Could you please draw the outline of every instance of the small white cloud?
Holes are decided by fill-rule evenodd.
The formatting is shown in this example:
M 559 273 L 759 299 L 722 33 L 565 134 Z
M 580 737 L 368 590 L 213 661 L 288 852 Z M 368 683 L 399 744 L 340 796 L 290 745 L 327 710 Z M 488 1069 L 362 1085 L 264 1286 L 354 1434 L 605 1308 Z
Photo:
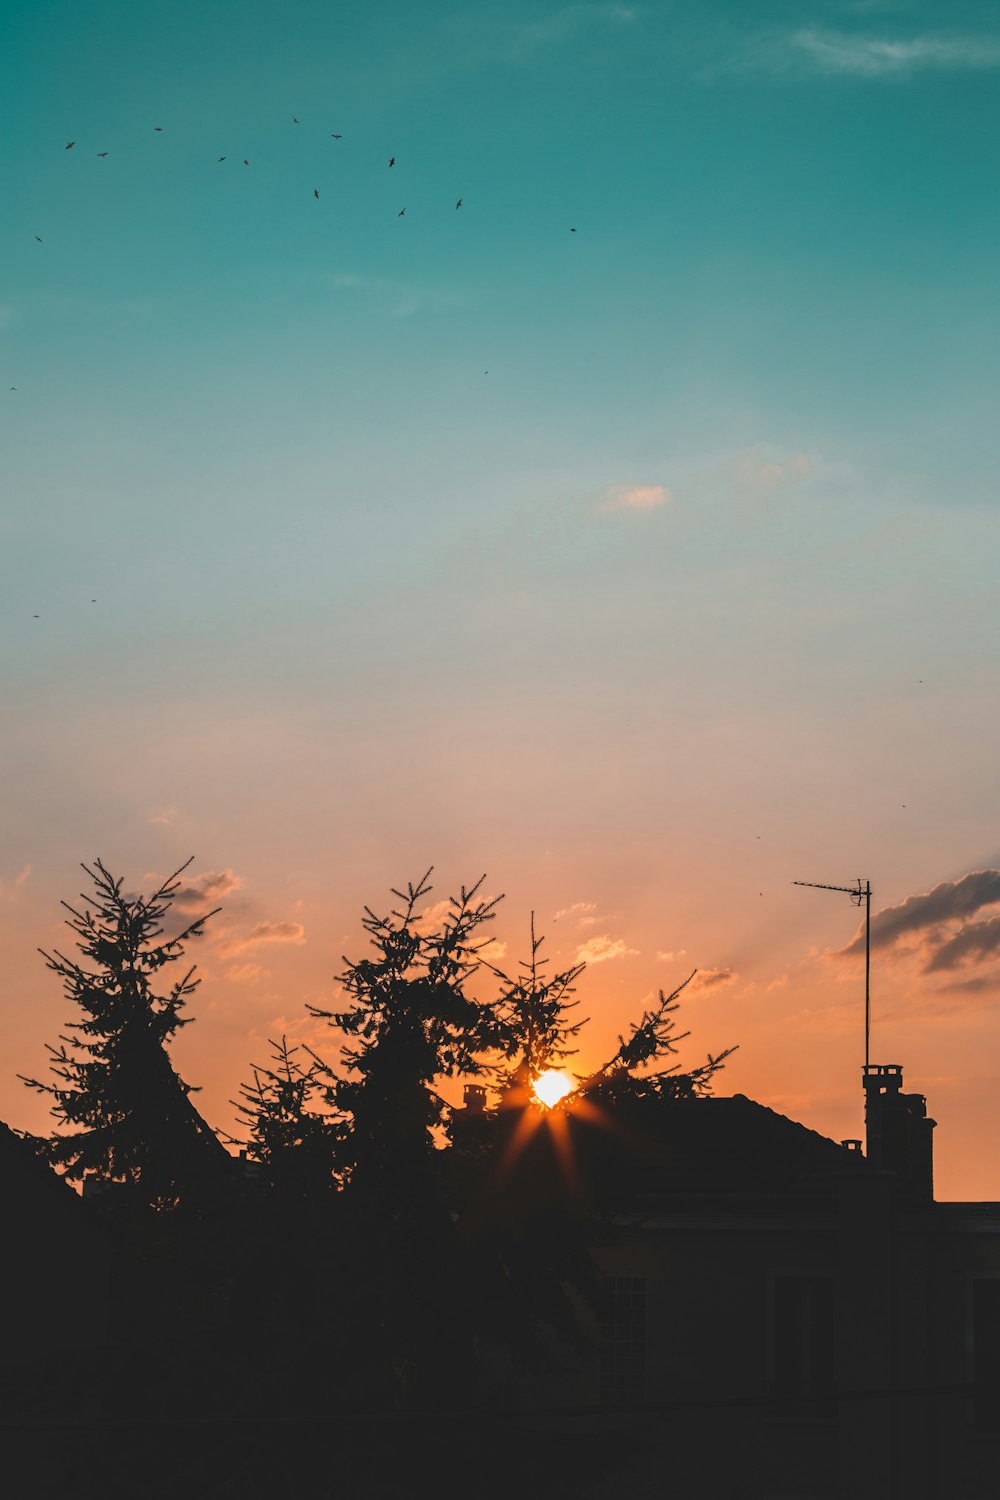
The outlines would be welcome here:
M 788 987 L 788 974 L 783 974 L 770 982 L 765 988 L 768 993 Z
M 658 951 L 656 955 L 657 962 L 671 962 L 686 955 L 687 950 L 683 949 L 669 951 Z
M 440 929 L 454 909 L 450 899 L 445 897 L 427 907 L 416 916 L 412 923 L 413 928 L 419 933 L 426 934 L 434 932 Z
M 176 817 L 176 809 L 172 807 L 156 810 L 151 813 L 149 820 L 152 825 L 165 826 L 172 824 Z
M 497 939 L 490 939 L 477 949 L 477 954 L 480 960 L 488 964 L 497 965 L 505 956 L 508 950 L 507 942 Z
M 583 901 L 579 901 L 556 912 L 553 918 L 553 922 L 568 919 L 583 922 L 588 919 L 588 915 L 596 911 L 596 903 Z
M 659 484 L 617 484 L 605 488 L 602 492 L 597 508 L 598 512 L 604 514 L 623 512 L 645 513 L 659 508 L 667 504 L 672 498 L 671 492 L 666 486 Z
M 613 939 L 607 935 L 598 935 L 589 939 L 581 946 L 576 955 L 575 963 L 596 964 L 634 954 L 639 951 L 628 947 L 623 939 Z

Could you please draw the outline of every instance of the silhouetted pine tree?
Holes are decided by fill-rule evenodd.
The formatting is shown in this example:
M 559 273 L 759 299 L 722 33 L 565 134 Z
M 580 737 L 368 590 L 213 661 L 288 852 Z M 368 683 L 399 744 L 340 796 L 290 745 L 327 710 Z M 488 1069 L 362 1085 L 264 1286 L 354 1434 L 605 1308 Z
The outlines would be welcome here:
M 716 1055 L 709 1053 L 704 1063 L 682 1073 L 679 1063 L 650 1067 L 676 1055 L 678 1043 L 690 1035 L 689 1030 L 675 1035 L 675 1014 L 680 1004 L 679 996 L 695 976 L 694 972 L 668 995 L 661 989 L 656 1005 L 644 1011 L 639 1021 L 631 1023 L 628 1036 L 618 1035 L 618 1047 L 612 1057 L 581 1085 L 584 1096 L 617 1110 L 638 1105 L 655 1107 L 674 1100 L 700 1097 L 709 1093 L 715 1076 L 736 1048 L 731 1047 Z
M 564 1113 L 546 1111 L 532 1090 L 538 1076 L 564 1063 L 576 1050 L 573 1044 L 586 1021 L 573 1019 L 575 983 L 586 965 L 580 963 L 548 975 L 532 913 L 530 954 L 513 975 L 491 964 L 501 988 L 493 1006 L 494 1042 L 499 1059 L 489 1070 L 499 1093 L 498 1108 L 453 1111 L 447 1128 L 451 1149 L 446 1155 L 460 1209 L 460 1226 L 468 1272 L 475 1285 L 476 1326 L 482 1338 L 513 1355 L 517 1368 L 551 1365 L 558 1349 L 580 1353 L 584 1344 L 579 1317 L 581 1303 L 595 1302 L 600 1278 L 590 1251 L 595 1237 L 590 1202 L 581 1194 L 574 1164 L 564 1155 L 567 1139 Z
M 227 1292 L 231 1331 L 225 1341 L 233 1359 L 223 1378 L 230 1389 L 241 1390 L 250 1376 L 241 1407 L 248 1402 L 275 1415 L 317 1414 L 344 1400 L 356 1359 L 345 1338 L 353 1303 L 347 1286 L 352 1266 L 344 1240 L 338 1158 L 343 1121 L 320 1103 L 334 1080 L 331 1070 L 306 1047 L 290 1045 L 285 1036 L 271 1043 L 271 1064 L 252 1067 L 252 1081 L 242 1085 L 236 1105 L 244 1139 L 226 1138 L 246 1150 L 242 1168 L 243 1190 L 234 1196 L 225 1245 L 229 1283 Z
M 434 1130 L 442 1125 L 449 1107 L 433 1086 L 440 1078 L 480 1075 L 484 1070 L 483 1055 L 499 1038 L 493 1007 L 467 996 L 466 985 L 481 966 L 476 935 L 492 918 L 501 896 L 489 901 L 476 899 L 483 880 L 449 900 L 449 909 L 436 925 L 428 928 L 418 915 L 418 904 L 430 891 L 430 869 L 420 882 L 392 892 L 402 905 L 383 918 L 366 907 L 363 922 L 376 956 L 350 962 L 338 978 L 349 1004 L 338 1012 L 306 1007 L 352 1039 L 340 1048 L 347 1075 L 331 1083 L 328 1098 L 347 1118 L 344 1143 L 345 1178 L 353 1190 L 398 1203 L 423 1196 L 429 1179 L 437 1176 Z
M 462 1386 L 463 1353 L 470 1331 L 445 1167 L 435 1136 L 450 1109 L 434 1087 L 440 1078 L 481 1075 L 484 1054 L 497 1040 L 492 1007 L 467 995 L 466 986 L 480 967 L 478 938 L 501 898 L 479 899 L 481 882 L 450 899 L 446 913 L 434 924 L 418 916 L 418 904 L 430 893 L 429 872 L 417 883 L 392 892 L 401 904 L 383 918 L 366 907 L 363 921 L 375 956 L 351 962 L 338 978 L 348 1002 L 336 1012 L 307 1007 L 348 1036 L 341 1050 L 346 1074 L 331 1085 L 327 1098 L 346 1118 L 343 1145 L 345 1211 L 355 1237 L 359 1284 L 366 1291 L 360 1308 L 366 1320 L 372 1380 L 385 1384 L 399 1400 L 437 1397 L 450 1379 Z
M 314 1107 L 338 1082 L 328 1066 L 306 1047 L 289 1046 L 284 1034 L 279 1041 L 270 1040 L 273 1067 L 252 1067 L 253 1082 L 239 1086 L 243 1102 L 233 1101 L 246 1127 L 246 1140 L 233 1143 L 243 1145 L 261 1183 L 285 1195 L 309 1199 L 332 1191 L 339 1183 L 339 1164 L 345 1127 L 342 1118 Z M 304 1065 L 296 1054 L 305 1052 L 309 1060 Z
M 532 913 L 530 927 L 530 958 L 518 964 L 520 973 L 513 977 L 492 965 L 493 972 L 501 981 L 501 991 L 495 1010 L 500 1048 L 505 1064 L 499 1071 L 501 1086 L 505 1089 L 527 1089 L 546 1070 L 558 1067 L 577 1050 L 572 1044 L 586 1020 L 571 1021 L 570 1014 L 580 1003 L 569 998 L 575 993 L 575 983 L 586 967 L 582 962 L 546 977 L 542 972 L 549 962 L 539 955 L 545 939 L 536 935 L 534 913 Z
M 203 1201 L 230 1177 L 232 1159 L 191 1102 L 192 1086 L 184 1082 L 171 1064 L 168 1047 L 177 1030 L 192 1020 L 181 1013 L 198 984 L 192 966 L 162 995 L 154 987 L 160 971 L 182 958 L 186 943 L 201 936 L 211 911 L 195 919 L 173 936 L 164 938 L 165 926 L 188 860 L 149 897 L 125 897 L 122 878 L 115 878 L 99 859 L 92 868 L 83 865 L 95 888 L 80 910 L 63 901 L 82 958 L 40 950 L 49 969 L 61 977 L 67 997 L 83 1012 L 83 1020 L 70 1023 L 58 1046 L 48 1045 L 54 1084 L 20 1076 L 28 1086 L 50 1096 L 57 1129 L 50 1137 L 36 1138 L 49 1160 L 71 1180 L 89 1179 L 102 1187 L 115 1186 L 115 1202 L 164 1210 Z

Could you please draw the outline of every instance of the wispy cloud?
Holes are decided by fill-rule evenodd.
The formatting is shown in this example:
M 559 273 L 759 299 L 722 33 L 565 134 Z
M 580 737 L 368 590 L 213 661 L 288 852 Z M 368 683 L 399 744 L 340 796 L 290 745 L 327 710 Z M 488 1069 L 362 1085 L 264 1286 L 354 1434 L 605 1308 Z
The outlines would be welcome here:
M 493 938 L 488 940 L 478 947 L 477 951 L 479 959 L 489 965 L 496 965 L 506 956 L 508 949 L 507 943 L 500 939 Z
M 925 964 L 925 972 L 931 972 L 950 970 L 961 967 L 968 963 L 976 963 L 1000 953 L 1000 917 L 993 917 L 985 920 L 966 924 L 956 933 L 942 942 Z
M 880 910 L 871 920 L 872 947 L 885 947 L 897 943 L 913 934 L 919 934 L 954 920 L 961 920 L 971 916 L 984 907 L 1000 902 L 1000 870 L 989 869 L 971 872 L 956 881 L 942 882 L 929 891 L 908 897 L 900 904 Z M 846 956 L 859 955 L 865 947 L 863 926 L 843 952 Z
M 786 69 L 804 65 L 810 70 L 829 74 L 871 78 L 908 75 L 932 70 L 947 71 L 992 69 L 1000 66 L 1000 39 L 992 36 L 970 35 L 930 35 L 907 38 L 886 38 L 818 29 L 801 29 L 774 46 L 773 55 L 775 64 Z
M 587 940 L 579 949 L 576 955 L 575 963 L 595 964 L 608 961 L 634 954 L 638 951 L 628 947 L 623 939 L 615 939 L 605 934 L 595 936 Z
M 584 901 L 578 901 L 556 912 L 553 918 L 553 922 L 569 920 L 582 925 L 588 925 L 597 920 L 593 915 L 597 910 L 596 903 Z
M 182 907 L 190 907 L 204 904 L 221 898 L 241 888 L 243 884 L 243 879 L 228 868 L 221 871 L 207 871 L 190 879 L 187 884 L 180 886 L 174 897 L 175 904 Z
M 976 921 L 969 920 L 983 909 L 1000 904 L 1000 869 L 973 871 L 955 881 L 942 882 L 929 891 L 911 896 L 900 903 L 876 913 L 871 922 L 871 946 L 884 951 L 888 958 L 917 956 L 923 973 L 944 972 L 987 960 L 1000 952 L 1000 915 Z M 834 957 L 856 957 L 864 951 L 864 929 L 861 925 L 851 942 Z
M 718 988 L 736 983 L 740 977 L 739 972 L 727 966 L 717 968 L 699 969 L 695 974 L 688 987 L 689 992 Z
M 25 864 L 10 883 L 0 882 L 0 899 L 13 896 L 25 885 L 32 873 L 32 864 Z
M 250 983 L 266 974 L 267 970 L 260 965 L 252 962 L 232 965 L 225 971 L 225 978 L 229 981 L 235 983 Z
M 415 930 L 422 934 L 430 934 L 440 929 L 455 909 L 450 898 L 445 897 L 429 905 L 415 917 L 412 924 Z
M 509 61 L 529 61 L 539 53 L 565 45 L 588 31 L 619 30 L 633 26 L 639 18 L 638 8 L 615 3 L 579 3 L 565 6 L 517 25 L 503 50 Z
M 453 291 L 418 286 L 386 279 L 374 278 L 360 273 L 346 272 L 335 274 L 332 279 L 333 287 L 344 292 L 356 292 L 378 300 L 382 313 L 391 318 L 406 318 L 422 313 L 440 314 L 468 307 L 468 301 Z
M 597 507 L 598 512 L 603 514 L 619 512 L 648 512 L 661 507 L 668 503 L 672 498 L 670 490 L 662 484 L 624 484 L 610 485 L 602 491 Z
M 284 921 L 276 922 L 260 921 L 244 936 L 220 935 L 217 945 L 220 953 L 226 957 L 234 956 L 251 948 L 266 944 L 302 944 L 305 940 L 305 928 L 300 922 Z
M 683 487 L 697 492 L 708 487 L 711 491 L 756 497 L 772 495 L 792 488 L 813 477 L 824 467 L 815 456 L 799 451 L 789 451 L 770 443 L 762 442 L 731 454 L 695 472 Z

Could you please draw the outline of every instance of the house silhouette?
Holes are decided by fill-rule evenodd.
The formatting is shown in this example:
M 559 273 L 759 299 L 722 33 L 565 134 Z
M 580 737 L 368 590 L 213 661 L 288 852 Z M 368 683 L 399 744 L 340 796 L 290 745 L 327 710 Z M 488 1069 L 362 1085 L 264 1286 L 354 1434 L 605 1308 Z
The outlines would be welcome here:
M 578 1177 L 613 1224 L 612 1242 L 597 1248 L 605 1295 L 599 1309 L 581 1313 L 589 1323 L 595 1353 L 551 1376 L 523 1380 L 518 1402 L 565 1443 L 603 1427 L 631 1457 L 607 1494 L 682 1494 L 722 1500 L 995 1500 L 1000 1493 L 1000 1203 L 935 1202 L 933 1194 L 932 1130 L 924 1096 L 904 1092 L 901 1065 L 865 1067 L 866 1141 L 836 1142 L 742 1095 L 673 1100 L 642 1130 L 621 1134 L 567 1114 Z
M 589 1342 L 584 1353 L 552 1345 L 559 1367 L 552 1374 L 509 1368 L 505 1395 L 481 1426 L 484 1438 L 520 1452 L 611 1453 L 613 1462 L 587 1476 L 587 1497 L 689 1495 L 714 1500 L 995 1500 L 1000 1492 L 1000 1203 L 937 1202 L 933 1195 L 933 1130 L 923 1096 L 905 1092 L 902 1067 L 892 1064 L 865 1068 L 866 1141 L 836 1142 L 744 1096 L 678 1098 L 622 1122 L 570 1107 L 554 1111 L 565 1127 L 558 1150 L 545 1116 L 510 1173 L 525 1177 L 529 1204 L 569 1193 L 598 1227 L 599 1298 L 578 1308 Z M 1 1358 L 3 1409 L 0 1461 L 8 1490 L 56 1500 L 68 1491 L 82 1432 L 91 1431 L 99 1456 L 110 1442 L 137 1444 L 136 1473 L 177 1444 L 220 1443 L 220 1466 L 256 1463 L 258 1427 L 275 1414 L 252 1404 L 213 1416 L 196 1392 L 190 1410 L 181 1406 L 169 1372 L 156 1395 L 142 1354 L 157 1312 L 157 1288 L 104 1237 L 99 1209 L 62 1182 L 26 1141 L 0 1125 L 0 1173 L 8 1232 L 3 1238 L 8 1308 Z M 315 1473 L 325 1473 L 332 1441 L 342 1467 L 392 1430 L 393 1413 L 329 1409 L 308 1414 L 294 1430 L 312 1448 Z M 108 1352 L 145 1373 L 136 1393 L 144 1423 L 134 1432 L 119 1410 L 101 1410 L 100 1363 Z M 470 1130 L 488 1112 L 483 1086 L 473 1084 L 459 1115 Z M 61 1470 L 46 1473 L 51 1433 L 62 1434 Z M 375 1286 L 340 1290 L 341 1297 L 378 1296 Z M 481 1493 L 498 1494 L 493 1473 L 483 1475 Z M 514 1199 L 496 1193 L 498 1213 Z

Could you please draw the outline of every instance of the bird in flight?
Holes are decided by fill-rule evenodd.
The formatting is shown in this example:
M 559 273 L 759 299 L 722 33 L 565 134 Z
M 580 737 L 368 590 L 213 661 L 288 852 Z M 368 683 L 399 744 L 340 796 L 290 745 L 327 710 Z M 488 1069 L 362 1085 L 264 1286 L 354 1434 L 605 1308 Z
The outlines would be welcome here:
M 390 158 L 388 165 L 391 169 L 395 163 L 395 158 L 394 156 Z
M 11 391 L 15 391 L 17 390 L 16 386 L 12 386 L 8 389 Z
M 35 237 L 36 241 L 40 243 L 44 243 L 42 237 L 35 235 Z
M 75 145 L 75 140 L 71 140 L 71 141 L 67 143 L 64 149 L 67 150 L 72 149 Z
M 109 153 L 106 150 L 101 152 L 97 153 L 98 158 L 102 158 L 102 159 L 107 157 Z
M 225 161 L 227 157 L 223 156 L 220 156 L 217 160 L 217 164 Z
M 455 204 L 455 210 L 460 209 L 463 205 L 463 201 L 460 197 Z
M 405 216 L 406 209 L 405 207 L 400 210 L 397 216 L 400 217 Z
M 569 232 L 576 233 L 577 231 L 575 227 L 571 227 Z
M 249 166 L 250 164 L 248 160 L 247 159 L 243 159 L 243 163 L 245 166 Z
M 300 124 L 300 120 L 296 117 L 292 116 L 292 122 L 296 124 Z
M 154 127 L 154 133 L 162 133 L 162 131 L 163 127 Z
M 319 198 L 319 194 L 317 189 L 314 188 L 313 192 L 315 200 Z
M 343 139 L 342 134 L 336 133 L 331 133 L 331 138 L 338 140 Z

